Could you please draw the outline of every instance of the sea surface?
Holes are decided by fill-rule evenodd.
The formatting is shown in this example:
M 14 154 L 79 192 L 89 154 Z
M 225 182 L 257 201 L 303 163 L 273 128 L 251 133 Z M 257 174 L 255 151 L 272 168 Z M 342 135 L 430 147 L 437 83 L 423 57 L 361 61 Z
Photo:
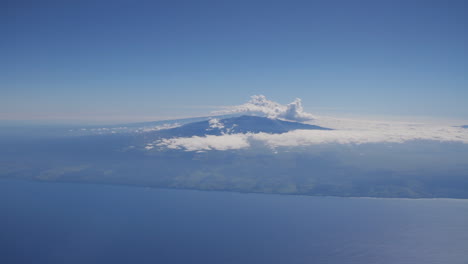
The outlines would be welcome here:
M 10 180 L 0 180 L 0 263 L 197 263 L 333 263 L 341 264 L 352 263 L 380 263 L 468 264 L 468 200 L 446 199 L 390 199 L 315 197 L 157 189 L 135 187 L 63 183 L 46 183 Z

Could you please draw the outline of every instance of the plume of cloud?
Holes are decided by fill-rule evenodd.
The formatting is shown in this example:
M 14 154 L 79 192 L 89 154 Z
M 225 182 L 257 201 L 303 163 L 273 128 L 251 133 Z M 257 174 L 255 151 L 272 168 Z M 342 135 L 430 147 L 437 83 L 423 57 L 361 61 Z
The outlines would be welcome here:
M 298 121 L 307 121 L 315 119 L 313 115 L 305 112 L 303 111 L 302 102 L 300 98 L 296 98 L 293 102 L 287 105 L 286 111 L 279 116 L 281 118 Z
M 259 115 L 274 119 L 278 118 L 301 122 L 306 121 L 313 120 L 314 116 L 310 113 L 304 112 L 301 99 L 297 98 L 292 103 L 285 105 L 280 104 L 276 102 L 269 100 L 263 95 L 255 95 L 246 103 L 241 105 L 235 106 L 227 107 L 223 110 L 214 112 L 214 114 L 224 114 L 243 113 L 255 115 Z

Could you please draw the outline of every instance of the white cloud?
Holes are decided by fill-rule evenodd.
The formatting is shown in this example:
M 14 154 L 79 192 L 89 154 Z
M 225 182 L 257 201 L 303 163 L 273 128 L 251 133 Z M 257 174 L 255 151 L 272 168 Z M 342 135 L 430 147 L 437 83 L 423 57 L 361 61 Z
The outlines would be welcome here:
M 213 118 L 209 120 L 209 125 L 210 129 L 222 129 L 224 128 L 224 124 L 220 122 L 220 120 L 216 118 Z
M 160 125 L 159 126 L 143 127 L 136 130 L 133 132 L 148 132 L 157 131 L 174 128 L 181 126 L 181 124 L 177 123 L 168 123 Z
M 176 138 L 164 139 L 157 142 L 156 145 L 166 147 L 170 149 L 184 149 L 188 151 L 216 150 L 226 150 L 239 149 L 246 148 L 250 146 L 249 142 L 247 140 L 246 135 L 242 134 L 227 134 L 220 136 L 208 135 L 203 137 L 195 136 L 188 138 Z
M 303 110 L 302 103 L 301 99 L 297 98 L 291 103 L 289 105 L 288 103 L 285 113 L 280 115 L 279 117 L 282 118 L 290 120 L 301 121 L 306 121 L 315 119 L 313 115 L 305 112 Z
M 270 134 L 266 133 L 228 134 L 217 136 L 213 136 L 165 139 L 157 142 L 157 146 L 175 149 L 182 149 L 188 151 L 241 149 L 250 147 L 254 143 L 259 143 L 271 148 L 282 147 L 294 147 L 333 143 L 342 144 L 350 144 L 381 143 L 385 142 L 392 143 L 402 143 L 413 140 L 426 140 L 450 142 L 458 142 L 468 144 L 468 130 L 458 127 L 419 123 L 385 122 L 377 121 L 334 119 L 329 119 L 325 118 L 317 123 L 331 125 L 327 127 L 339 129 L 330 131 L 318 130 L 296 130 L 281 134 Z
M 109 134 L 124 133 L 132 132 L 137 133 L 143 133 L 162 130 L 169 129 L 181 126 L 181 124 L 177 123 L 167 123 L 162 125 L 154 126 L 148 126 L 136 128 L 128 127 L 110 127 L 94 128 L 90 128 L 72 129 L 67 132 L 76 133 L 78 133 L 82 135 L 94 134 L 101 135 Z
M 312 120 L 315 118 L 312 114 L 304 112 L 302 106 L 301 99 L 298 98 L 291 103 L 286 105 L 283 105 L 273 101 L 269 100 L 263 95 L 255 95 L 251 96 L 251 100 L 244 104 L 236 106 L 227 107 L 223 110 L 214 112 L 214 114 L 221 114 L 244 113 L 249 114 L 260 115 L 265 116 L 269 118 L 280 118 L 295 121 L 303 121 Z

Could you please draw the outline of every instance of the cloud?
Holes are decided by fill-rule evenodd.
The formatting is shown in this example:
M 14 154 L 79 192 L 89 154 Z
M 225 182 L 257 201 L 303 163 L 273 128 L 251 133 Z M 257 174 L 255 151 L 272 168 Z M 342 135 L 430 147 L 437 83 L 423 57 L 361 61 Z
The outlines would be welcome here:
M 222 129 L 224 128 L 224 124 L 220 122 L 220 120 L 216 118 L 211 118 L 209 121 L 209 129 Z
M 236 134 L 226 134 L 218 136 L 211 135 L 203 137 L 193 137 L 164 139 L 154 143 L 160 147 L 166 147 L 172 149 L 179 149 L 189 151 L 214 150 L 231 150 L 248 148 L 259 143 L 269 148 L 286 147 L 297 147 L 331 143 L 340 144 L 390 143 L 402 143 L 414 140 L 427 140 L 443 142 L 456 142 L 468 144 L 468 132 L 464 129 L 460 127 L 394 122 L 364 121 L 340 120 L 336 119 L 334 120 L 322 120 L 323 123 L 336 124 L 341 124 L 342 130 L 336 130 L 327 131 L 319 130 L 296 130 L 281 134 L 256 133 Z
M 248 114 L 265 116 L 273 119 L 280 118 L 289 120 L 302 122 L 303 121 L 313 120 L 315 118 L 312 114 L 304 112 L 302 105 L 301 99 L 297 98 L 292 103 L 285 105 L 280 104 L 276 102 L 269 100 L 263 95 L 255 95 L 246 103 L 241 105 L 235 106 L 227 107 L 223 110 L 214 112 L 214 114 L 223 114 L 244 113 Z
M 134 132 L 148 132 L 164 130 L 174 128 L 181 126 L 181 124 L 177 123 L 168 123 L 164 124 L 156 126 L 144 127 L 136 129 Z
M 248 148 L 250 145 L 247 139 L 245 134 L 226 134 L 221 136 L 208 135 L 203 137 L 195 136 L 187 138 L 177 138 L 163 139 L 156 142 L 156 145 L 166 147 L 170 149 L 183 149 L 187 151 L 219 150 L 230 150 Z

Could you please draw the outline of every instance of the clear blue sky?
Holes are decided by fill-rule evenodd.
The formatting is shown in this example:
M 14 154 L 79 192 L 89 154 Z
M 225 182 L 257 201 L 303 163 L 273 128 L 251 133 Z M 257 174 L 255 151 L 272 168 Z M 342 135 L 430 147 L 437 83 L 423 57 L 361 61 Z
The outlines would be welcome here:
M 119 121 L 198 115 L 210 112 L 213 106 L 242 104 L 253 94 L 263 94 L 273 100 L 286 103 L 297 97 L 302 98 L 306 110 L 335 109 L 344 113 L 395 115 L 418 115 L 468 118 L 468 2 L 463 0 L 381 1 L 254 1 L 161 1 L 81 0 L 33 1 L 7 0 L 0 3 L 0 27 L 2 38 L 0 45 L 1 70 L 0 75 L 0 119 L 41 119 Z

